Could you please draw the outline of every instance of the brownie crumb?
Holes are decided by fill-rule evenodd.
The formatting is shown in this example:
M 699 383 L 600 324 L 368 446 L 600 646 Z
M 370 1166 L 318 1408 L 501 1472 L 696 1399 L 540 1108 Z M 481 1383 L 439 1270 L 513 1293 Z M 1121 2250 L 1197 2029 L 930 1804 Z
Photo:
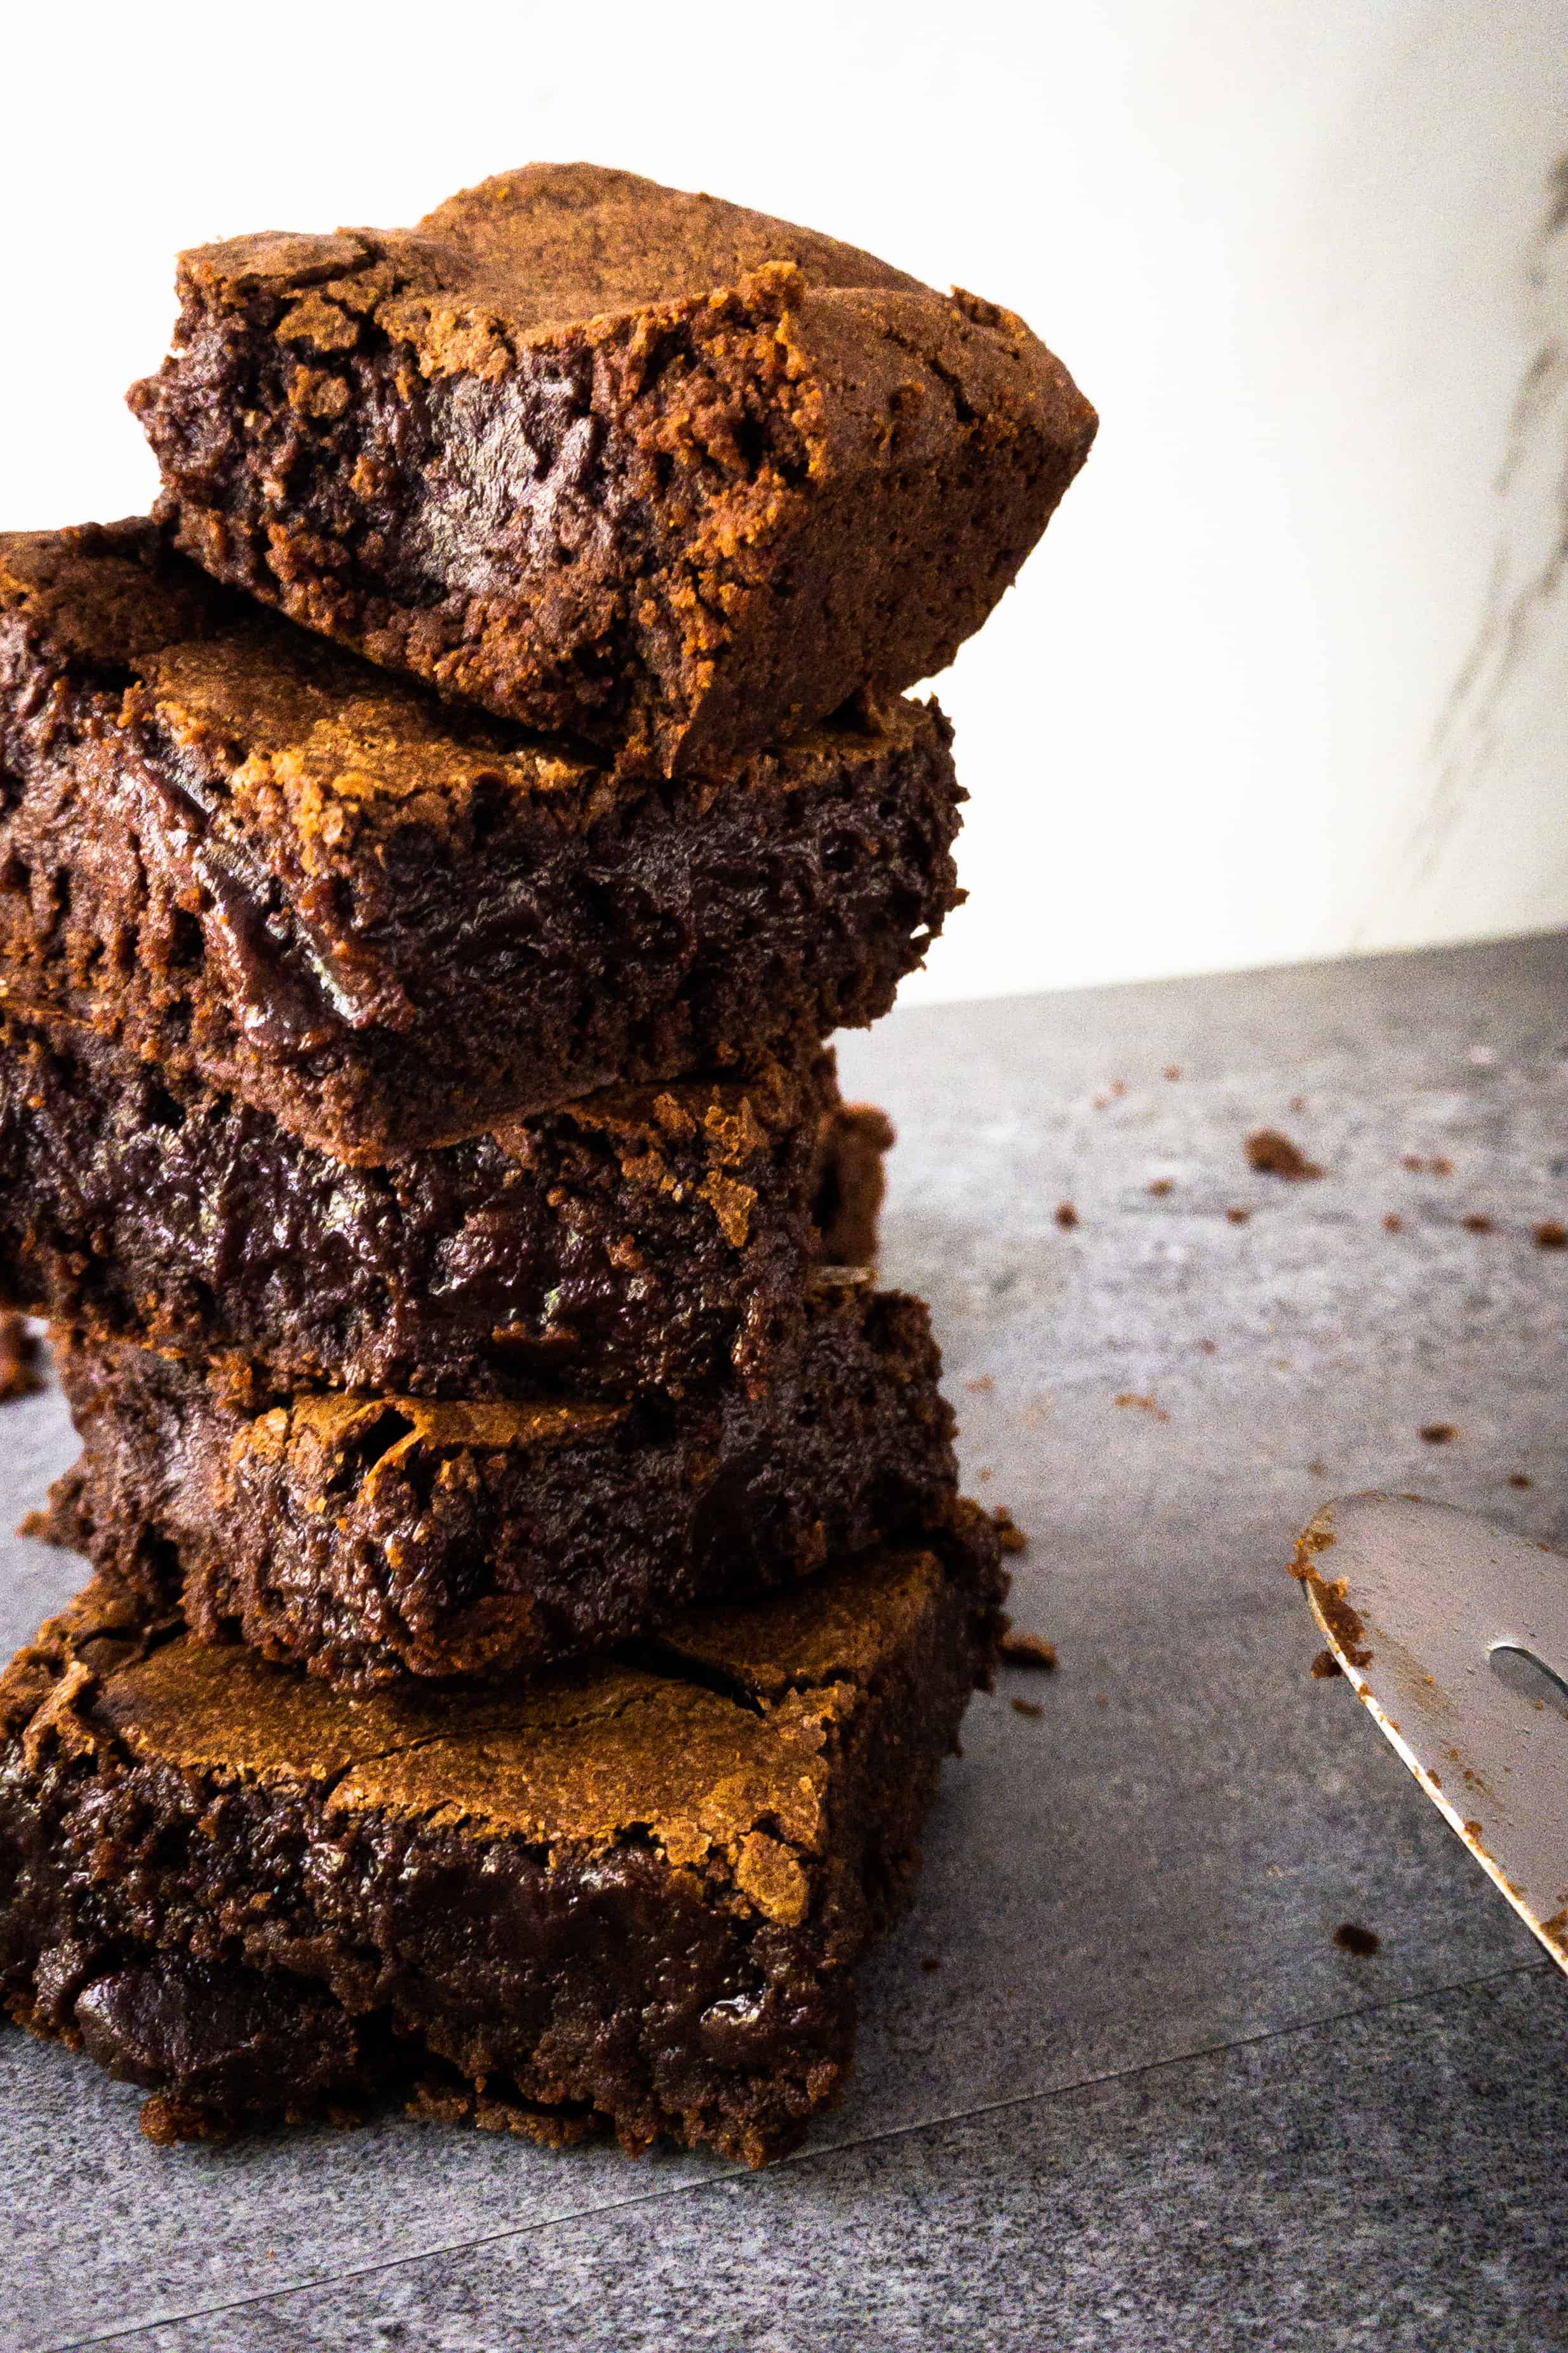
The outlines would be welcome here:
M 1466 1230 L 1476 1233 L 1487 1233 L 1494 1230 L 1494 1223 L 1491 1218 L 1482 1213 L 1473 1212 L 1465 1216 L 1461 1222 Z
M 1055 1222 L 1065 1230 L 1077 1227 L 1079 1222 L 1079 1217 L 1075 1205 L 1069 1200 L 1063 1200 L 1055 1210 Z
M 1052 1642 L 1037 1633 L 1019 1630 L 1010 1630 L 1002 1639 L 999 1645 L 999 1657 L 1006 1664 L 1050 1672 L 1056 1669 L 1058 1662 L 1057 1650 Z
M 1414 1154 L 1402 1155 L 1401 1166 L 1412 1173 L 1428 1173 L 1433 1175 L 1446 1176 L 1453 1174 L 1453 1163 L 1445 1155 L 1434 1155 L 1427 1157 Z
M 1346 1922 L 1339 1925 L 1333 1931 L 1333 1943 L 1342 1950 L 1356 1957 L 1368 1957 L 1379 1951 L 1381 1940 L 1377 1933 L 1353 1923 Z
M 1544 1250 L 1556 1250 L 1568 1249 L 1568 1227 L 1556 1220 L 1545 1220 L 1536 1226 L 1533 1237 L 1536 1246 Z
M 1018 1554 L 1026 1549 L 1027 1535 L 1017 1525 L 1009 1511 L 1004 1506 L 993 1507 L 990 1514 L 1001 1548 L 1005 1553 Z
M 1147 1189 L 1150 1195 L 1158 1198 L 1163 1198 L 1169 1195 L 1173 1188 L 1173 1180 L 1169 1177 L 1162 1177 L 1152 1180 L 1149 1184 Z
M 1231 1206 L 1225 1211 L 1228 1221 L 1238 1226 L 1248 1222 L 1251 1215 L 1251 1208 L 1242 1206 Z
M 1311 1662 L 1310 1673 L 1314 1680 L 1326 1680 L 1342 1676 L 1343 1671 L 1331 1651 L 1325 1647 L 1317 1653 Z
M 1531 1476 L 1521 1472 L 1516 1472 L 1509 1475 L 1508 1482 L 1510 1486 L 1521 1489 L 1531 1489 L 1533 1483 Z
M 1023 1716 L 1033 1719 L 1041 1717 L 1044 1712 L 1041 1704 L 1015 1696 L 1010 1703 L 1013 1710 Z
M 1166 1081 L 1174 1082 L 1178 1081 L 1183 1077 L 1182 1067 L 1173 1063 L 1164 1068 L 1163 1076 Z
M 1109 1694 L 1104 1693 L 1097 1693 L 1095 1696 L 1095 1704 L 1101 1707 L 1107 1707 L 1109 1704 Z
M 1217 1353 L 1217 1345 L 1213 1339 L 1205 1338 L 1199 1341 L 1198 1345 L 1201 1352 L 1211 1356 Z
M 1245 1144 L 1246 1156 L 1249 1166 L 1256 1172 L 1274 1175 L 1291 1182 L 1321 1177 L 1325 1172 L 1321 1166 L 1308 1159 L 1294 1142 L 1279 1130 L 1264 1127 L 1247 1135 Z
M 1459 1432 L 1455 1425 L 1446 1422 L 1433 1422 L 1420 1428 L 1419 1434 L 1422 1440 L 1429 1444 L 1437 1445 L 1451 1443 L 1458 1438 Z
M 17 1399 L 43 1389 L 44 1383 L 37 1367 L 39 1345 L 20 1313 L 0 1312 L 0 1403 Z
M 1302 1114 L 1306 1109 L 1306 1101 L 1304 1096 L 1299 1094 L 1292 1097 L 1289 1102 L 1289 1108 L 1293 1114 Z
M 967 1381 L 965 1387 L 968 1393 L 987 1395 L 993 1393 L 994 1387 L 994 1377 L 988 1375 L 980 1375 Z
M 1161 1406 L 1152 1396 L 1131 1392 L 1122 1392 L 1116 1395 L 1114 1402 L 1117 1407 L 1135 1409 L 1148 1413 L 1160 1422 L 1168 1422 L 1170 1419 L 1169 1411 Z
M 940 1971 L 942 1965 L 940 1957 L 933 1955 L 923 1956 L 920 1965 L 923 1973 L 931 1974 Z
M 1399 1233 L 1405 1229 L 1405 1219 L 1396 1212 L 1389 1212 L 1383 1219 L 1384 1229 L 1390 1233 Z

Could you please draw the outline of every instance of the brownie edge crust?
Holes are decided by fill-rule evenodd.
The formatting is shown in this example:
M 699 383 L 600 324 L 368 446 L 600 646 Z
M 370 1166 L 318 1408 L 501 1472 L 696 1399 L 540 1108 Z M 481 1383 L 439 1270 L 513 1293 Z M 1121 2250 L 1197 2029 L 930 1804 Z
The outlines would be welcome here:
M 219 578 L 380 662 L 523 723 L 598 742 L 626 769 L 689 775 L 809 727 L 865 686 L 884 696 L 942 669 L 1006 588 L 1088 453 L 1097 420 L 1066 371 L 1018 317 L 958 290 L 946 297 L 862 251 L 738 206 L 583 164 L 529 165 L 463 192 L 410 229 L 245 237 L 183 256 L 174 352 L 131 396 L 164 475 L 159 512 L 183 550 Z
M 646 1657 L 547 1678 L 516 1694 L 343 1701 L 241 1649 L 208 1651 L 94 1585 L 15 1659 L 0 1683 L 0 1974 L 12 2014 L 150 2091 L 143 2128 L 163 2142 L 410 2090 L 421 2113 L 510 2128 L 556 2144 L 607 2128 L 633 2153 L 662 2135 L 759 2165 L 794 2146 L 814 2113 L 837 2099 L 851 2059 L 857 1963 L 895 1912 L 918 1860 L 919 1830 L 972 1687 L 988 1675 L 1004 1585 L 990 1523 L 971 1508 L 925 1548 L 879 1555 L 745 1609 L 709 1611 L 682 1621 Z

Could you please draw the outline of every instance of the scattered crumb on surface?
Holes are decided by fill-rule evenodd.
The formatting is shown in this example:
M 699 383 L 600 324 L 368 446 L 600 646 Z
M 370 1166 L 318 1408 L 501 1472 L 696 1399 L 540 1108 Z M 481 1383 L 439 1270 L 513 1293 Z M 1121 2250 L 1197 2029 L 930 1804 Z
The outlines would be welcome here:
M 1289 1106 L 1289 1111 L 1294 1114 L 1302 1114 L 1306 1109 L 1306 1101 L 1304 1096 L 1298 1094 L 1291 1098 Z
M 994 1467 L 987 1465 L 980 1468 L 976 1474 L 978 1482 L 988 1482 L 994 1475 Z
M 1173 1180 L 1169 1177 L 1159 1177 L 1151 1181 L 1147 1187 L 1149 1194 L 1156 1198 L 1164 1198 L 1172 1192 Z
M 1333 1930 L 1333 1943 L 1342 1950 L 1356 1957 L 1368 1957 L 1379 1951 L 1381 1939 L 1375 1932 L 1353 1923 L 1343 1922 Z
M 991 1394 L 994 1388 L 994 1380 L 990 1375 L 981 1375 L 968 1380 L 965 1385 L 967 1392 L 973 1394 Z
M 1494 1229 L 1493 1221 L 1490 1217 L 1479 1212 L 1472 1212 L 1466 1215 L 1461 1221 L 1465 1229 L 1476 1233 L 1488 1233 Z
M 1412 1173 L 1426 1173 L 1444 1176 L 1453 1175 L 1453 1164 L 1449 1158 L 1441 1155 L 1426 1157 L 1414 1154 L 1402 1155 L 1401 1166 Z
M 1027 1535 L 1019 1527 L 1005 1506 L 993 1507 L 990 1516 L 996 1530 L 1002 1551 L 1010 1554 L 1020 1554 L 1027 1547 Z
M 1213 1339 L 1205 1338 L 1199 1341 L 1198 1345 L 1201 1352 L 1210 1356 L 1215 1355 L 1217 1351 L 1217 1345 Z
M 1250 1208 L 1244 1206 L 1230 1206 L 1226 1212 L 1227 1220 L 1236 1225 L 1242 1225 L 1249 1221 L 1251 1212 Z
M 1279 1130 L 1262 1127 L 1246 1137 L 1244 1148 L 1248 1166 L 1256 1172 L 1273 1175 L 1293 1182 L 1321 1177 L 1325 1173 L 1321 1166 L 1308 1159 L 1296 1144 Z
M 1433 1422 L 1420 1428 L 1419 1434 L 1424 1441 L 1435 1445 L 1451 1443 L 1458 1438 L 1459 1432 L 1455 1425 L 1446 1422 Z
M 1343 1671 L 1331 1651 L 1325 1647 L 1315 1655 L 1310 1665 L 1310 1673 L 1313 1679 L 1325 1680 L 1342 1676 Z
M 1512 1487 L 1522 1489 L 1530 1489 L 1533 1483 L 1531 1477 L 1521 1471 L 1509 1474 L 1508 1482 Z
M 1533 1238 L 1537 1247 L 1551 1250 L 1568 1249 L 1568 1227 L 1556 1220 L 1546 1220 L 1535 1226 Z
M 1316 1476 L 1324 1475 L 1326 1467 L 1322 1461 L 1314 1459 L 1307 1463 L 1307 1469 L 1310 1474 Z
M 1135 1409 L 1148 1413 L 1162 1422 L 1168 1422 L 1170 1419 L 1169 1411 L 1162 1407 L 1152 1396 L 1131 1392 L 1122 1392 L 1116 1395 L 1114 1402 L 1117 1407 Z
M 1054 1214 L 1057 1225 L 1065 1230 L 1077 1227 L 1079 1222 L 1079 1216 L 1075 1205 L 1068 1199 L 1059 1203 Z
M 1034 1719 L 1041 1717 L 1044 1712 L 1042 1705 L 1038 1703 L 1019 1697 L 1013 1697 L 1010 1704 L 1014 1711 L 1025 1717 Z
M 39 1345 L 22 1314 L 13 1312 L 0 1313 L 0 1403 L 14 1400 L 39 1391 L 45 1386 L 37 1366 Z
M 1171 1082 L 1179 1081 L 1183 1074 L 1181 1066 L 1174 1064 L 1165 1066 L 1163 1072 L 1164 1079 Z
M 1399 1233 L 1405 1229 L 1405 1219 L 1396 1212 L 1388 1212 L 1383 1221 L 1384 1229 L 1390 1233 Z
M 1109 1705 L 1109 1694 L 1104 1693 L 1097 1693 L 1095 1696 L 1095 1702 L 1098 1706 L 1105 1707 Z
M 1011 1630 L 1001 1639 L 998 1654 L 1005 1664 L 1054 1672 L 1058 1662 L 1055 1645 L 1041 1635 L 1023 1630 Z
M 942 1966 L 939 1957 L 932 1955 L 922 1956 L 920 1965 L 922 1972 L 929 1974 L 938 1972 Z

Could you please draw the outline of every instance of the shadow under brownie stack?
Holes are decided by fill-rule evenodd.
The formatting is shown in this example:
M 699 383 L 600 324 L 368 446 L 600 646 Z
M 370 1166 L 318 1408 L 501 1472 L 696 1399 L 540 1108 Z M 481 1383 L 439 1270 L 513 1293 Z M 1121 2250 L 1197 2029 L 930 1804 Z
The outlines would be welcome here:
M 839 1099 L 828 1035 L 881 1015 L 952 906 L 960 793 L 937 705 L 900 699 L 986 617 L 1089 450 L 1094 414 L 1021 320 L 789 225 L 605 170 L 541 165 L 483 184 L 405 231 L 256 236 L 186 256 L 175 351 L 133 395 L 164 477 L 153 520 L 0 539 L 0 1265 L 9 1303 L 46 1314 L 84 1450 L 54 1497 L 55 1530 L 96 1572 L 0 1683 L 0 1969 L 12 2014 L 146 2087 L 145 2129 L 165 2140 L 388 2096 L 558 2142 L 607 2127 L 633 2150 L 663 2134 L 758 2162 L 790 2147 L 848 2069 L 858 1962 L 904 1893 L 940 1765 L 994 1647 L 1004 1584 L 991 1521 L 962 1499 L 926 1309 L 870 1277 L 886 1124 Z

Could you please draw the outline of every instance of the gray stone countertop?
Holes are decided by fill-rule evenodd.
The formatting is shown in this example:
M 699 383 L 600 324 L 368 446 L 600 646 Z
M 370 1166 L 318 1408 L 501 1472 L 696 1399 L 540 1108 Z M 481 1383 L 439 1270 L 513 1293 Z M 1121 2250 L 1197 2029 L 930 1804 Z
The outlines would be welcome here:
M 1314 1628 L 1286 1567 L 1295 1533 L 1322 1500 L 1376 1483 L 1462 1503 L 1550 1543 L 1568 1541 L 1568 1252 L 1537 1246 L 1535 1226 L 1568 1215 L 1568 938 L 913 1011 L 843 1044 L 847 1089 L 885 1103 L 900 1129 L 885 1223 L 884 1276 L 931 1299 L 973 1493 L 1011 1508 L 1030 1540 L 1016 1565 L 1015 1615 L 1059 1646 L 1054 1677 L 1012 1670 L 973 1708 L 933 1820 L 913 1915 L 868 1971 L 858 2073 L 847 2098 L 796 2157 L 756 2177 L 700 2157 L 563 2154 L 402 2119 L 164 2152 L 137 2133 L 138 2095 L 62 2050 L 0 2033 L 0 2147 L 7 2227 L 0 2261 L 0 2343 L 37 2349 L 109 2344 L 149 2353 L 693 2348 L 729 2353 L 1199 2348 L 1558 2348 L 1568 2343 L 1568 1989 L 1389 1750 L 1344 1682 L 1313 1682 Z M 62 1409 L 51 1396 L 0 1415 L 7 1527 L 71 1456 Z M 0 1634 L 14 1644 L 79 1579 L 79 1563 L 16 1539 L 5 1546 Z M 1282 1126 L 1327 1172 L 1293 1185 L 1247 1169 L 1242 1139 L 1260 1124 Z M 1352 1958 L 1332 1938 L 1344 1921 L 1376 1932 L 1376 1955 Z

